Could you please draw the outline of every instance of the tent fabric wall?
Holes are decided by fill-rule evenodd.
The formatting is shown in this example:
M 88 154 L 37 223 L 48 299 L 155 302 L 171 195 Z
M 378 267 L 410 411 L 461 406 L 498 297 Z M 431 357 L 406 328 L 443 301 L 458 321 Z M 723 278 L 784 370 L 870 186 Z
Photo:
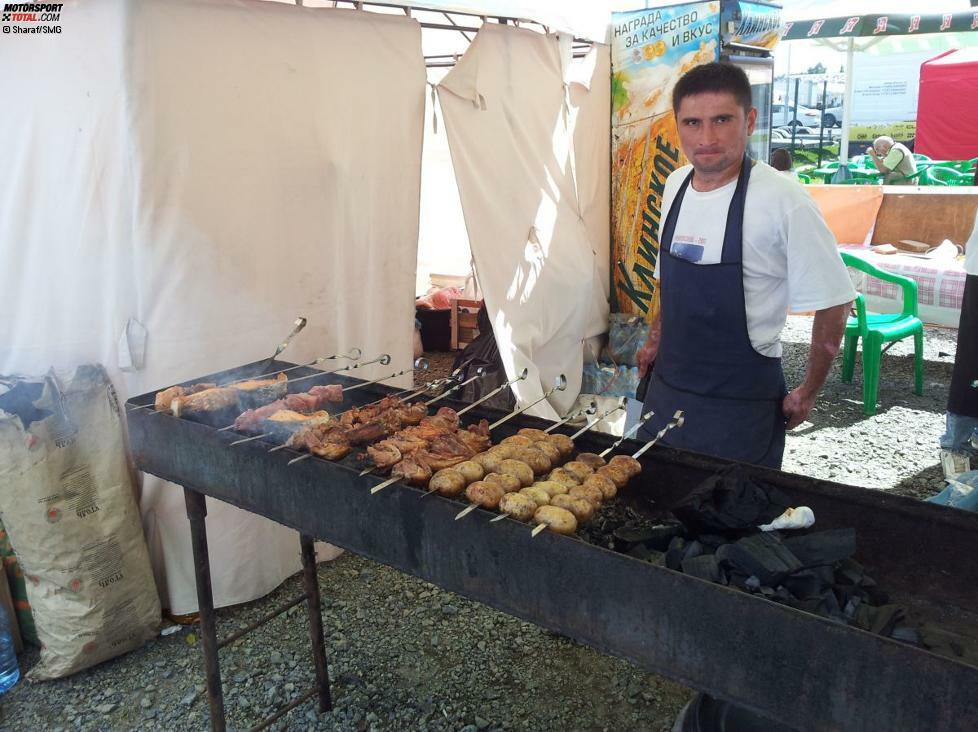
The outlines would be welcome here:
M 974 133 L 978 128 L 978 49 L 971 48 L 947 52 L 921 64 L 920 73 L 915 150 L 937 160 L 965 160 L 978 156 L 978 136 Z
M 240 0 L 92 0 L 64 5 L 61 36 L 3 37 L 0 64 L 21 71 L 0 76 L 0 94 L 11 103 L 0 118 L 10 162 L 0 177 L 0 304 L 9 316 L 0 321 L 0 372 L 37 373 L 93 360 L 105 363 L 123 397 L 267 357 L 301 314 L 310 323 L 283 356 L 299 362 L 359 345 L 367 358 L 386 351 L 398 366 L 410 364 L 425 75 L 418 23 L 405 17 Z M 264 595 L 300 566 L 296 532 L 210 499 L 208 523 L 216 605 L 227 605 Z M 179 615 L 196 610 L 189 533 L 181 489 L 145 475 L 140 505 L 164 605 Z M 143 366 L 121 371 L 130 354 L 118 337 L 130 319 L 145 328 L 147 335 Z M 363 378 L 379 377 L 391 368 L 370 367 Z
M 552 418 L 567 411 L 579 394 L 583 359 L 582 340 L 593 333 L 599 321 L 607 322 L 607 302 L 593 292 L 605 286 L 595 278 L 607 265 L 607 234 L 593 243 L 585 213 L 594 229 L 600 229 L 602 174 L 599 169 L 609 163 L 594 159 L 606 146 L 575 150 L 575 127 L 584 107 L 573 104 L 577 95 L 608 110 L 607 97 L 575 90 L 569 44 L 553 36 L 491 23 L 482 27 L 464 56 L 438 86 L 465 221 L 479 279 L 507 374 L 512 379 L 526 367 L 530 376 L 513 387 L 520 405 L 536 401 L 564 373 L 568 388 L 533 408 L 529 413 Z M 595 110 L 585 115 L 585 126 L 594 132 L 604 124 L 594 121 Z M 583 206 L 578 190 L 585 190 Z M 594 63 L 595 74 L 602 64 Z

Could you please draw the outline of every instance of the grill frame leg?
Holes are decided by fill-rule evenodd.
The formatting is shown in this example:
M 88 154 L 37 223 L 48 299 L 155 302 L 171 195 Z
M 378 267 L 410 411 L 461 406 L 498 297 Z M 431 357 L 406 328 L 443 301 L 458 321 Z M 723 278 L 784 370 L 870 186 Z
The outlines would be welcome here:
M 307 535 L 300 535 L 300 543 L 303 571 L 304 588 L 307 598 L 306 604 L 309 624 L 309 633 L 317 680 L 317 690 L 320 712 L 325 713 L 333 710 L 327 660 L 324 643 L 324 638 L 319 587 L 314 545 L 314 538 Z
M 190 526 L 200 624 L 201 642 L 204 656 L 205 680 L 210 712 L 211 729 L 215 732 L 225 732 L 226 726 L 223 692 L 218 653 L 218 644 L 216 630 L 216 617 L 214 609 L 205 518 L 207 513 L 205 496 L 184 486 L 184 494 L 187 514 Z

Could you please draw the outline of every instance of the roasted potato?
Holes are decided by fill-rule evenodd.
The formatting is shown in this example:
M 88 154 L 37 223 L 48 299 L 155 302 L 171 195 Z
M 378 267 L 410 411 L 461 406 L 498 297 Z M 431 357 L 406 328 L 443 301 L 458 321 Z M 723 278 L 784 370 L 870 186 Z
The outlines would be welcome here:
M 453 469 L 463 475 L 468 483 L 474 482 L 483 479 L 486 471 L 478 462 L 470 460 L 455 465 Z
M 491 452 L 485 452 L 476 455 L 472 458 L 472 462 L 479 464 L 483 469 L 485 473 L 490 473 L 498 471 L 498 470 L 503 458 Z
M 500 444 L 505 445 L 513 445 L 517 447 L 527 447 L 533 444 L 533 440 L 525 436 L 517 434 L 507 437 L 500 441 Z
M 548 477 L 548 480 L 560 482 L 569 486 L 578 485 L 582 482 L 574 475 L 563 468 L 557 468 L 552 470 Z
M 478 505 L 484 508 L 493 509 L 497 508 L 502 497 L 505 493 L 500 485 L 485 481 L 477 481 L 470 484 L 465 490 L 465 496 L 470 502 Z
M 507 493 L 501 499 L 499 503 L 499 510 L 520 521 L 527 521 L 532 518 L 539 505 L 529 496 L 521 493 Z
M 430 490 L 436 490 L 442 495 L 450 497 L 458 496 L 464 491 L 466 486 L 469 482 L 462 474 L 453 468 L 448 468 L 439 471 L 433 475 L 429 482 L 428 486 Z
M 518 431 L 518 435 L 524 436 L 534 441 L 540 441 L 547 440 L 549 434 L 542 430 L 531 428 L 523 428 Z
M 532 468 L 524 462 L 514 459 L 504 459 L 500 464 L 499 468 L 496 472 L 513 475 L 518 478 L 524 487 L 531 485 L 534 481 L 534 474 Z
M 629 478 L 633 477 L 641 473 L 642 469 L 641 463 L 636 459 L 630 456 L 624 455 L 616 455 L 610 460 L 609 465 L 613 467 L 620 467 L 627 474 Z
M 598 475 L 602 475 L 610 479 L 620 491 L 627 483 L 630 476 L 619 466 L 613 466 L 609 464 L 600 468 L 596 471 Z
M 567 435 L 559 434 L 549 434 L 547 440 L 556 446 L 563 457 L 567 458 L 573 453 L 574 447 L 574 443 Z
M 594 470 L 607 464 L 606 460 L 598 454 L 586 452 L 581 452 L 575 458 L 575 460 L 584 463 Z
M 546 440 L 539 440 L 534 443 L 533 447 L 546 455 L 551 462 L 551 466 L 557 466 L 562 460 L 561 454 L 557 447 L 552 443 Z
M 554 481 L 538 481 L 531 487 L 543 488 L 551 497 L 569 492 L 570 487 L 562 483 Z
M 592 503 L 585 499 L 575 497 L 568 495 L 557 495 L 552 497 L 551 505 L 568 510 L 573 514 L 580 524 L 589 520 L 593 515 L 595 509 Z
M 600 488 L 593 485 L 581 485 L 572 487 L 569 491 L 569 496 L 587 499 L 595 508 L 599 506 L 603 500 L 603 493 Z
M 617 493 L 617 487 L 611 479 L 604 475 L 594 474 L 585 479 L 582 485 L 586 487 L 591 486 L 597 487 L 601 492 L 603 496 L 606 500 L 614 497 Z
M 550 495 L 545 489 L 535 486 L 531 486 L 518 491 L 522 494 L 528 496 L 539 506 L 547 505 L 550 501 Z
M 582 483 L 586 478 L 594 472 L 592 468 L 585 463 L 580 461 L 574 460 L 563 465 L 563 469 L 578 479 L 578 482 Z
M 577 520 L 572 512 L 566 509 L 560 508 L 555 506 L 545 505 L 538 508 L 534 514 L 533 519 L 538 523 L 544 524 L 551 530 L 560 534 L 573 534 L 577 528 Z
M 501 444 L 493 446 L 489 450 L 490 453 L 498 456 L 502 459 L 509 459 L 513 457 L 517 449 L 515 445 L 507 444 Z
M 488 482 L 492 482 L 501 486 L 506 493 L 516 492 L 520 490 L 522 486 L 521 481 L 516 476 L 509 474 L 491 473 L 485 476 L 484 480 Z
M 539 450 L 531 447 L 525 447 L 517 450 L 513 458 L 525 463 L 530 466 L 535 475 L 542 475 L 548 472 L 552 468 L 552 464 L 549 458 Z

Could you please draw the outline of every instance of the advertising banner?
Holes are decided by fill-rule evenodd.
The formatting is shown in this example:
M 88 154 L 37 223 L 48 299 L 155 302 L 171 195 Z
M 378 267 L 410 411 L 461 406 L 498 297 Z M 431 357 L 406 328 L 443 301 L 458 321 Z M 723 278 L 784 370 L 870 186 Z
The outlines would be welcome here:
M 877 56 L 869 54 L 857 54 L 854 60 L 853 79 L 852 113 L 850 121 L 850 143 L 860 143 L 859 152 L 878 136 L 887 135 L 899 141 L 905 142 L 915 137 L 920 66 L 935 54 L 931 51 Z
M 612 310 L 652 317 L 658 309 L 653 277 L 659 249 L 658 241 L 664 185 L 669 174 L 687 162 L 681 151 L 671 103 L 671 93 L 676 82 L 689 68 L 719 59 L 720 2 L 698 2 L 667 7 L 613 14 L 612 73 Z
M 782 40 L 796 40 L 853 36 L 862 37 L 896 36 L 921 34 L 966 32 L 978 30 L 978 10 L 964 10 L 950 13 L 918 14 L 905 14 L 899 13 L 825 18 L 785 23 L 782 33 Z

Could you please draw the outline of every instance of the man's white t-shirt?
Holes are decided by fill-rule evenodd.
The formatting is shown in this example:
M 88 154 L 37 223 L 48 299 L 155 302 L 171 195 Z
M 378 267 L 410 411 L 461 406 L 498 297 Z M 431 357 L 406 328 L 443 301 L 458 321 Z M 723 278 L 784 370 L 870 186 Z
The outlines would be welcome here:
M 755 350 L 765 356 L 780 357 L 782 351 L 780 337 L 789 311 L 800 312 L 816 311 L 850 302 L 857 296 L 839 253 L 835 237 L 828 228 L 816 204 L 799 183 L 780 174 L 766 163 L 758 162 L 752 168 L 746 196 L 743 229 L 743 268 L 746 314 L 749 337 Z M 713 264 L 721 261 L 727 214 L 737 183 L 735 179 L 728 184 L 710 192 L 697 192 L 692 185 L 687 187 L 676 223 L 671 250 L 673 255 L 701 264 Z M 663 225 L 680 186 L 692 169 L 689 164 L 676 170 L 668 178 L 664 189 Z M 660 278 L 659 262 L 654 277 Z
M 976 212 L 976 217 L 974 227 L 970 236 L 966 243 L 965 252 L 965 266 L 966 274 L 971 275 L 978 275 L 978 212 Z

